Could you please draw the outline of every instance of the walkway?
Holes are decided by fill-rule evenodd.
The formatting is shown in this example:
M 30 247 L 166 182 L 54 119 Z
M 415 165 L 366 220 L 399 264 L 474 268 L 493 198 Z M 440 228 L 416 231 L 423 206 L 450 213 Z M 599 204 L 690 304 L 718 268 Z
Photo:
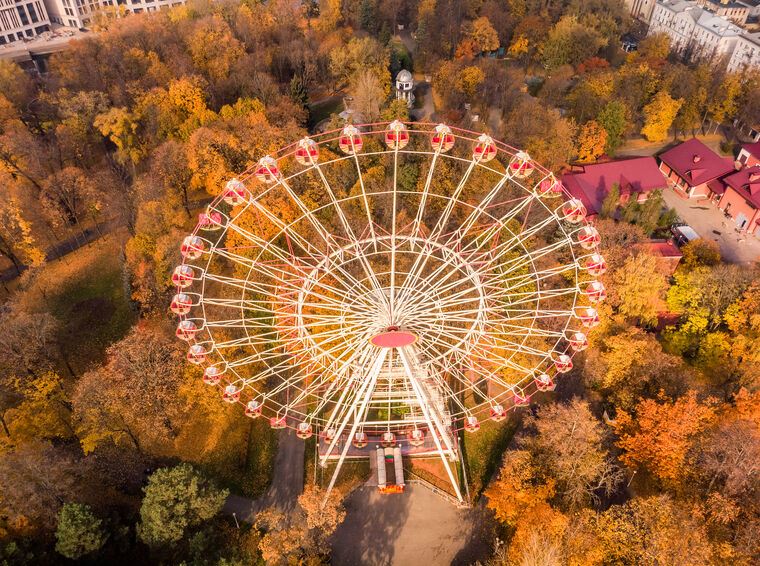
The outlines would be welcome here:
M 222 511 L 228 514 L 235 513 L 239 520 L 253 521 L 256 513 L 267 507 L 275 507 L 285 512 L 290 512 L 294 510 L 297 504 L 297 498 L 302 492 L 304 480 L 304 455 L 305 445 L 304 441 L 298 438 L 292 429 L 284 429 L 279 433 L 278 448 L 274 463 L 274 475 L 271 484 L 265 495 L 257 499 L 250 499 L 234 495 L 229 496 Z
M 346 500 L 347 518 L 333 535 L 331 564 L 353 566 L 358 564 L 367 565 L 428 566 L 470 564 L 489 555 L 486 513 L 480 509 L 458 509 L 424 487 L 415 485 L 406 487 L 405 493 L 384 495 L 372 487 L 362 487 L 355 490 Z

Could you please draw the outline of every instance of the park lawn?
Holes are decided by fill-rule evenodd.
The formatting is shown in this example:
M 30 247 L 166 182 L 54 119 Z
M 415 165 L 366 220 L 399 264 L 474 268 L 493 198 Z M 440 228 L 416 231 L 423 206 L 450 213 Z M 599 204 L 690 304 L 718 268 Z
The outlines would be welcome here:
M 340 471 L 334 487 L 342 492 L 344 496 L 363 484 L 370 479 L 370 475 L 371 471 L 369 458 L 363 458 L 359 459 L 345 459 Z M 326 468 L 317 465 L 317 485 L 325 489 L 327 488 L 334 472 L 337 462 L 336 460 L 329 460 Z M 312 465 L 312 476 L 313 474 L 313 462 Z
M 495 422 L 491 420 L 482 420 L 480 429 L 475 433 L 464 433 L 464 455 L 471 496 L 474 502 L 479 497 L 500 465 L 503 453 L 511 441 L 517 427 L 517 421 L 512 411 L 508 419 L 501 422 Z
M 312 129 L 322 121 L 328 119 L 333 114 L 338 114 L 344 110 L 343 100 L 342 96 L 337 96 L 309 105 L 309 124 Z
M 245 497 L 254 498 L 262 496 L 271 483 L 274 470 L 274 462 L 277 450 L 277 435 L 265 419 L 250 419 L 244 416 L 237 406 L 232 406 L 226 422 L 217 422 L 214 426 L 221 426 L 222 429 L 211 435 L 214 439 L 205 438 L 209 446 L 204 450 L 191 454 L 186 451 L 192 449 L 192 439 L 196 437 L 196 448 L 200 449 L 204 444 L 204 435 L 209 432 L 202 429 L 213 422 L 202 419 L 190 423 L 191 429 L 186 432 L 179 455 L 197 463 L 232 492 Z
M 130 303 L 122 265 L 122 248 L 127 234 L 122 230 L 89 244 L 57 260 L 52 261 L 30 274 L 32 281 L 18 296 L 22 307 L 30 312 L 48 311 L 58 319 L 61 325 L 60 342 L 66 360 L 75 374 L 79 375 L 94 365 L 103 361 L 107 347 L 124 336 L 135 322 L 136 314 Z

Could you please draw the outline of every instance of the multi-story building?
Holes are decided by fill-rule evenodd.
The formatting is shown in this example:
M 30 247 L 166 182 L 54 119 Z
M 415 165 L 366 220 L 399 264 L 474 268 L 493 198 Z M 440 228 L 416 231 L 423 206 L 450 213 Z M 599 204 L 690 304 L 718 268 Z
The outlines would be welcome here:
M 34 37 L 42 33 L 50 30 L 50 20 L 45 6 L 41 0 L 0 0 L 0 45 L 11 43 Z
M 45 0 L 50 16 L 50 20 L 54 23 L 70 27 L 83 28 L 89 27 L 93 22 L 94 14 L 101 10 L 107 10 L 117 14 L 123 14 L 149 12 L 185 4 L 185 0 Z
M 687 0 L 658 0 L 653 12 L 648 34 L 665 33 L 671 38 L 671 49 L 677 52 L 694 57 L 714 58 L 731 55 L 743 29 L 726 19 L 700 7 L 696 2 Z
M 739 25 L 745 25 L 750 11 L 749 7 L 737 1 L 729 0 L 697 0 L 697 3 L 717 15 L 725 18 Z
M 751 67 L 760 67 L 760 33 L 748 33 L 744 32 L 738 39 L 728 64 L 728 69 L 730 72 L 739 71 Z
M 655 0 L 625 0 L 625 5 L 629 13 L 634 17 L 640 20 L 647 22 L 651 20 L 652 15 L 655 5 Z

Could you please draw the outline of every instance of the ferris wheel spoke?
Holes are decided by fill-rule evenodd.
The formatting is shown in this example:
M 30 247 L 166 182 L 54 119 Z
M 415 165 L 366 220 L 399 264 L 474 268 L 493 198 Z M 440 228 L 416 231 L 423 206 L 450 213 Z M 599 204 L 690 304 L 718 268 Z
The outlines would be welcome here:
M 439 146 L 432 157 L 431 162 L 423 189 L 412 229 L 412 235 L 417 236 L 420 232 L 421 225 L 425 210 L 426 203 L 435 169 L 435 167 L 441 151 Z
M 425 267 L 432 251 L 432 247 L 430 242 L 436 242 L 440 237 L 445 227 L 463 189 L 477 163 L 474 156 L 459 182 L 454 192 L 436 223 L 417 257 L 404 282 L 399 297 L 400 301 L 404 300 L 409 292 L 409 286 L 407 282 L 413 281 L 417 279 L 419 274 Z

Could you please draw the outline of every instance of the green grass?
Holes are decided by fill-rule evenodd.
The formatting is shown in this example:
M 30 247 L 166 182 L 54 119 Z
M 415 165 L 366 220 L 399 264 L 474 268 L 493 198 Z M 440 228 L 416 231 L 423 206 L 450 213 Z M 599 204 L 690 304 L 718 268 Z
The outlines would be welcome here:
M 333 114 L 337 114 L 343 111 L 344 107 L 342 97 L 337 97 L 335 100 L 329 99 L 325 101 L 315 104 L 309 106 L 310 115 L 309 118 L 309 123 L 310 127 L 313 127 L 323 120 L 328 119 Z
M 464 434 L 464 454 L 471 494 L 473 500 L 478 498 L 498 468 L 503 453 L 509 444 L 517 427 L 514 417 L 510 415 L 508 419 L 499 423 L 489 420 L 484 420 L 479 431 L 473 434 Z
M 342 466 L 337 479 L 335 487 L 345 494 L 358 487 L 369 479 L 371 470 L 370 465 L 369 458 L 345 460 Z M 328 486 L 336 465 L 336 461 L 329 461 L 326 468 L 317 467 L 317 484 L 324 488 Z
M 261 497 L 270 485 L 274 469 L 274 462 L 277 450 L 277 434 L 264 419 L 251 420 L 236 414 L 230 421 L 223 433 L 223 439 L 214 448 L 205 453 L 197 460 L 191 455 L 187 455 L 190 460 L 198 462 L 205 470 L 233 493 L 252 498 Z
M 59 338 L 63 353 L 76 374 L 80 374 L 94 365 L 104 360 L 106 348 L 126 334 L 135 321 L 137 315 L 131 308 L 123 275 L 121 256 L 123 235 L 113 234 L 106 238 L 93 243 L 46 265 L 40 269 L 31 285 L 23 291 L 20 300 L 31 312 L 47 310 L 60 321 L 61 327 Z

